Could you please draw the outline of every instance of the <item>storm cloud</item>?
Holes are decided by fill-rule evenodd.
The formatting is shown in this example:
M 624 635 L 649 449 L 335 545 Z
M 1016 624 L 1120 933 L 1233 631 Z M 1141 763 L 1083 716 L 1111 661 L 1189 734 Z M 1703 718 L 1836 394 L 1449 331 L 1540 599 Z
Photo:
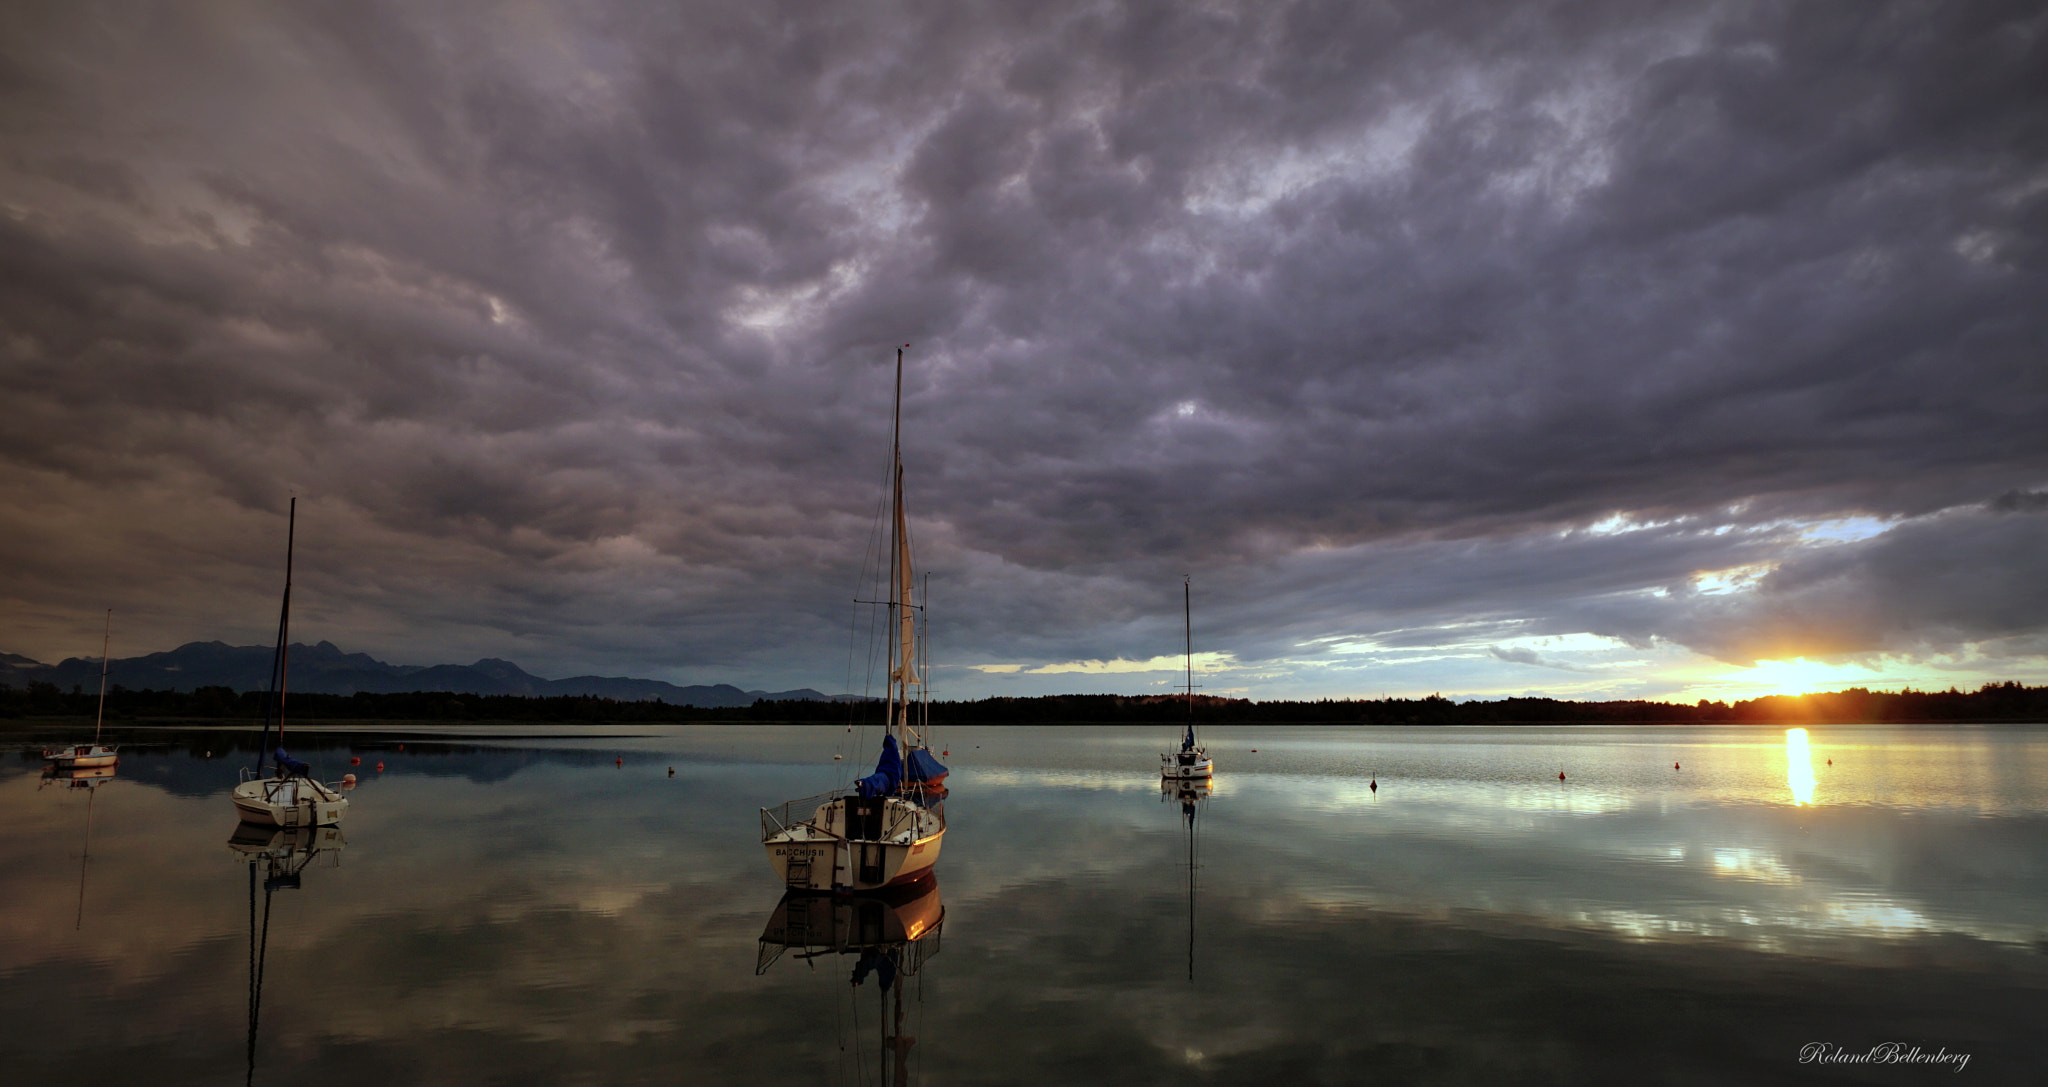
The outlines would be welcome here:
M 1236 663 L 1214 686 L 1261 695 L 1543 688 L 1590 667 L 1612 693 L 1658 689 L 1645 660 L 1912 659 L 1999 678 L 2048 678 L 2042 493 L 2048 486 L 2048 15 L 2025 3 L 1153 4 L 691 4 L 11 5 L 0 21 L 0 373 L 0 591 L 8 650 L 48 660 L 87 653 L 103 607 L 137 653 L 195 638 L 264 642 L 273 621 L 287 496 L 300 496 L 299 631 L 392 660 L 514 659 L 544 676 L 586 671 L 762 686 L 856 686 L 844 643 L 887 456 L 892 350 L 907 342 L 905 462 L 921 565 L 930 567 L 942 695 L 1038 690 L 980 666 L 1151 660 L 1177 649 L 1174 582 L 1195 575 L 1202 645 Z M 1423 657 L 1472 661 L 1462 673 L 1416 671 Z

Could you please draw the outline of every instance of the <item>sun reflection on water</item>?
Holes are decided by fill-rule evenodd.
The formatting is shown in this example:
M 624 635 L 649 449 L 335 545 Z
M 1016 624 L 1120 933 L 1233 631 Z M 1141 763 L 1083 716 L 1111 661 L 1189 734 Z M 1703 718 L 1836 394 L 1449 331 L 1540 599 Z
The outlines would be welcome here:
M 1810 804 L 1814 802 L 1815 779 L 1811 764 L 1808 732 L 1803 728 L 1791 728 L 1786 731 L 1786 751 L 1788 784 L 1796 806 Z

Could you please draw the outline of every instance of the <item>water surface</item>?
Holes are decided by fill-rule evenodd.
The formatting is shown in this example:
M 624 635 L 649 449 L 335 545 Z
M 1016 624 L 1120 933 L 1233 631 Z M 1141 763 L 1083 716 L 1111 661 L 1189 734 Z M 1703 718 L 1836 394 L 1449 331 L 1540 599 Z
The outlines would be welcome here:
M 1219 765 L 1214 790 L 1184 801 L 1152 777 L 1170 729 L 948 729 L 951 827 L 931 894 L 898 912 L 939 918 L 888 989 L 875 971 L 851 985 L 858 956 L 761 946 L 789 920 L 758 843 L 758 810 L 864 773 L 875 739 L 834 728 L 601 728 L 566 739 L 545 729 L 453 729 L 409 738 L 341 733 L 297 739 L 323 776 L 362 775 L 341 834 L 266 858 L 263 838 L 234 842 L 232 738 L 128 746 L 118 776 L 91 789 L 43 781 L 26 755 L 0 771 L 0 1059 L 21 1081 L 166 1084 L 364 1079 L 380 1083 L 874 1083 L 900 1069 L 911 1083 L 1554 1083 L 2033 1082 L 2044 1063 L 2033 1036 L 2048 1003 L 2048 727 L 1233 729 L 1204 736 Z M 1861 1052 L 1888 1041 L 1970 1057 L 1966 1066 L 1801 1064 L 1810 1042 Z

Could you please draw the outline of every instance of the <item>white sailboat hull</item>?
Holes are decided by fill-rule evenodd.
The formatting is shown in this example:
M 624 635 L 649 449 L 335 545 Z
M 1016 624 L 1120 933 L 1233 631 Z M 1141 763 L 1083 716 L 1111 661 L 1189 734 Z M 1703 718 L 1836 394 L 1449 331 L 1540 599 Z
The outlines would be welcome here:
M 260 778 L 244 781 L 235 788 L 232 795 L 233 804 L 243 821 L 261 826 L 290 827 L 328 826 L 338 823 L 346 813 L 349 801 L 334 787 L 302 777 Z
M 1185 761 L 1183 756 L 1172 754 L 1162 755 L 1161 777 L 1170 780 L 1192 780 L 1207 779 L 1213 776 L 1214 760 L 1198 750 L 1193 759 Z
M 89 745 L 79 744 L 63 748 L 45 749 L 42 757 L 60 768 L 77 768 L 111 766 L 118 764 L 118 752 L 116 748 L 95 744 Z
M 819 805 L 809 820 L 784 826 L 767 826 L 763 843 L 769 862 L 786 887 L 794 890 L 852 892 L 876 890 L 915 881 L 931 870 L 941 851 L 945 829 L 943 814 L 899 797 L 877 798 L 866 803 L 880 806 L 877 814 L 863 821 L 859 812 L 860 798 L 839 797 Z

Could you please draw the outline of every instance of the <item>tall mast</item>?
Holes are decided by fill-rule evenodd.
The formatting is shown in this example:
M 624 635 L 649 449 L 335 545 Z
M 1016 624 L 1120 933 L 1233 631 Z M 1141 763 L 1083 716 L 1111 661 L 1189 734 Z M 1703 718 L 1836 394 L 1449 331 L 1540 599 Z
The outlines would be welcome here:
M 106 628 L 103 636 L 102 673 L 99 694 L 99 706 L 96 716 L 94 745 L 99 745 L 104 712 L 104 702 L 106 693 L 109 663 L 108 652 L 110 645 L 111 617 L 112 612 L 110 608 L 107 613 Z
M 899 695 L 906 694 L 901 682 L 907 666 L 902 653 L 901 625 L 906 615 L 899 586 L 903 576 L 903 502 L 900 445 L 903 348 L 898 347 L 893 398 L 891 475 L 892 489 L 890 592 L 890 614 L 892 628 L 889 652 L 890 676 L 888 730 L 894 732 L 899 712 Z
M 1191 640 L 1191 575 L 1184 575 L 1184 635 L 1185 639 L 1184 656 L 1186 672 L 1186 685 L 1188 720 L 1191 730 L 1194 716 Z
M 261 774 L 266 751 L 270 750 L 269 735 L 274 714 L 278 732 L 278 746 L 282 741 L 282 715 L 288 641 L 288 622 L 293 550 L 295 538 L 295 516 L 296 496 L 290 502 L 288 517 L 288 538 L 286 576 L 269 690 L 265 698 L 263 732 L 258 754 L 257 773 Z
M 911 708 L 908 686 L 918 683 L 918 663 L 915 653 L 914 577 L 911 567 L 903 495 L 901 449 L 900 445 L 903 359 L 903 347 L 898 347 L 892 429 L 892 475 L 891 618 L 894 625 L 890 645 L 891 687 L 890 724 L 898 728 L 908 728 Z

